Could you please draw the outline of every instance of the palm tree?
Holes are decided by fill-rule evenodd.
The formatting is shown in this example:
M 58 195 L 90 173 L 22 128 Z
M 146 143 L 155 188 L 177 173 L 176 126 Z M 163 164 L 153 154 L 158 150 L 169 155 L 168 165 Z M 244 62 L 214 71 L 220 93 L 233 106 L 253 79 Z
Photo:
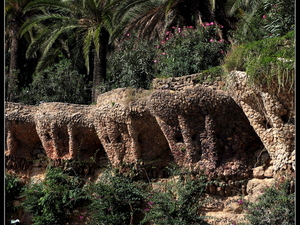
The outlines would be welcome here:
M 35 36 L 32 40 L 27 51 L 27 57 L 31 57 L 39 51 L 40 56 L 39 63 L 37 67 L 37 71 L 42 70 L 47 64 L 49 57 L 60 53 L 59 48 L 63 49 L 66 53 L 68 57 L 71 57 L 70 48 L 76 47 L 80 47 L 82 53 L 84 58 L 87 73 L 90 73 L 90 68 L 93 67 L 93 82 L 92 101 L 96 101 L 97 96 L 99 93 L 98 87 L 106 78 L 106 57 L 109 40 L 109 33 L 112 29 L 112 15 L 115 9 L 122 0 L 37 0 L 27 5 L 26 10 L 40 10 L 42 14 L 33 17 L 22 25 L 22 35 L 29 31 L 35 32 Z M 70 43 L 75 41 L 75 46 L 70 46 Z M 92 55 L 93 61 L 89 59 Z
M 6 101 L 12 101 L 15 99 L 18 86 L 18 79 L 17 74 L 19 69 L 21 58 L 20 46 L 21 40 L 19 33 L 20 28 L 26 19 L 27 15 L 23 11 L 25 7 L 31 0 L 6 0 L 5 3 L 5 53 L 8 54 L 9 52 L 9 63 L 7 63 L 9 66 L 7 77 L 6 96 Z
M 200 23 L 205 22 L 215 22 L 223 25 L 223 31 L 227 31 L 234 28 L 234 19 L 225 14 L 225 1 L 223 0 L 180 0 L 150 0 L 138 4 L 126 12 L 123 16 L 119 26 L 115 29 L 113 34 L 122 32 L 125 34 L 135 31 L 139 37 L 152 39 L 157 38 L 162 38 L 166 30 L 171 30 L 170 28 L 173 26 L 181 27 L 186 26 L 195 26 Z M 218 12 L 215 10 L 218 9 Z

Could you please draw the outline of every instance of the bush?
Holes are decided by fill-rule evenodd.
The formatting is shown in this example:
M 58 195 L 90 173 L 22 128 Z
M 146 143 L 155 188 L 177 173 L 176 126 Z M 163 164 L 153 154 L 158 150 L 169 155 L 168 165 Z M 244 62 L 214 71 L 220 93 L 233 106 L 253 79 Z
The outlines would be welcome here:
M 228 71 L 237 70 L 241 70 L 245 71 L 249 77 L 249 82 L 260 87 L 272 88 L 275 91 L 282 87 L 286 87 L 294 89 L 295 69 L 295 63 L 294 59 L 295 55 L 295 46 L 294 31 L 292 31 L 285 35 L 286 36 L 265 39 L 235 47 L 233 49 L 224 60 L 224 66 Z
M 33 225 L 59 225 L 64 224 L 73 213 L 75 208 L 76 209 L 88 203 L 88 198 L 86 194 L 84 189 L 82 180 L 77 177 L 71 177 L 64 174 L 62 170 L 58 168 L 49 168 L 46 174 L 45 180 L 40 183 L 28 184 L 23 194 L 25 198 L 24 202 L 22 204 L 24 210 L 32 214 Z
M 258 203 L 247 203 L 246 207 L 247 211 L 246 218 L 250 223 L 248 224 L 259 225 L 272 225 L 276 224 L 281 225 L 286 225 L 295 224 L 295 193 L 290 193 L 290 179 L 286 179 L 283 183 L 276 182 L 273 186 L 265 189 L 263 194 L 259 196 Z
M 24 184 L 19 178 L 18 176 L 11 174 L 5 174 L 5 213 L 6 221 L 13 219 L 15 219 L 11 217 L 16 213 L 19 208 L 19 206 L 14 206 L 12 201 L 19 198 L 23 190 Z
M 89 103 L 90 99 L 90 95 L 85 89 L 85 85 L 84 76 L 80 74 L 75 70 L 72 69 L 71 62 L 69 59 L 62 59 L 58 63 L 54 65 L 49 67 L 42 72 L 33 75 L 33 80 L 29 87 L 23 89 L 19 98 L 19 102 L 27 104 L 37 104 L 41 101 L 48 102 L 62 102 L 82 104 Z
M 131 86 L 131 87 L 148 89 L 151 85 L 152 79 L 158 77 L 175 77 L 187 75 L 200 72 L 207 69 L 220 65 L 229 45 L 222 39 L 216 38 L 219 31 L 220 27 L 212 23 L 207 24 L 195 28 L 191 27 L 177 28 L 173 27 L 171 31 L 166 32 L 165 38 L 159 42 L 155 41 L 142 40 L 132 34 L 120 43 L 117 46 L 108 56 L 108 80 L 106 85 L 110 88 L 103 88 L 106 92 L 108 89 Z
M 189 27 L 179 28 L 173 27 L 172 31 L 166 33 L 165 40 L 161 41 L 157 46 L 157 52 L 155 60 L 155 69 L 158 77 L 177 77 L 197 73 L 207 69 L 221 65 L 224 56 L 229 46 L 223 39 L 217 38 L 217 34 L 220 27 L 212 23 L 208 23 L 205 25 L 194 28 L 195 27 Z
M 126 224 L 135 224 L 142 212 L 141 208 L 145 200 L 144 196 L 145 193 L 142 187 L 138 183 L 134 183 L 131 179 L 118 173 L 114 173 L 109 169 L 105 171 L 105 172 L 100 181 L 93 185 L 92 190 L 91 200 L 92 202 L 89 206 L 89 210 L 91 217 L 91 224 L 101 224 L 105 225 L 110 224 L 119 225 Z
M 247 43 L 267 38 L 277 37 L 282 36 L 295 29 L 295 0 L 264 0 L 262 1 L 256 1 L 257 7 L 250 13 L 242 13 L 241 17 L 237 25 L 237 29 L 233 32 L 233 36 L 234 40 L 239 44 L 243 43 Z
M 201 224 L 210 224 L 203 220 L 207 217 L 201 216 L 200 208 L 205 202 L 206 178 L 201 176 L 201 177 L 192 178 L 192 174 L 188 173 L 180 172 L 179 175 L 174 176 L 172 180 L 166 183 L 159 183 L 155 185 L 159 188 L 154 189 L 149 192 L 148 199 L 147 208 L 144 209 L 145 213 L 145 217 L 141 223 L 144 224 L 151 221 L 151 224 L 170 225 L 178 225 Z
M 153 57 L 154 59 L 155 50 L 152 43 L 146 40 L 142 40 L 131 35 L 117 45 L 117 46 L 108 56 L 107 84 L 109 87 L 109 89 L 124 87 L 142 88 L 147 89 L 149 88 L 153 78 L 154 78 Z

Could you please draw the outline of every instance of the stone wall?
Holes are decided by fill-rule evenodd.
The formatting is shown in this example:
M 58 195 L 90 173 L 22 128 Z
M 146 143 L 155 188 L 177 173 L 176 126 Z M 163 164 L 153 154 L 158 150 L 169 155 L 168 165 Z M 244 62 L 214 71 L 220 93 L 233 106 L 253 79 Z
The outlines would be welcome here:
M 237 71 L 232 71 L 227 81 L 227 89 L 229 94 L 243 110 L 251 125 L 262 141 L 272 160 L 271 164 L 274 172 L 278 172 L 282 171 L 293 172 L 295 169 L 295 110 L 294 88 L 282 87 L 277 91 L 277 88 L 260 88 L 249 84 L 247 75 L 245 72 Z
M 121 88 L 100 95 L 96 105 L 82 105 L 53 102 L 42 103 L 38 106 L 30 106 L 17 103 L 6 102 L 6 149 L 7 167 L 12 168 L 18 165 L 24 169 L 34 157 L 33 151 L 38 151 L 46 155 L 48 160 L 62 166 L 67 161 L 78 159 L 87 161 L 93 156 L 98 166 L 101 159 L 106 158 L 108 163 L 117 166 L 124 164 L 134 164 L 153 165 L 147 172 L 151 177 L 165 176 L 161 169 L 170 164 L 175 164 L 204 172 L 211 177 L 216 177 L 228 181 L 246 179 L 251 177 L 253 164 L 257 161 L 254 152 L 263 148 L 259 138 L 250 125 L 247 118 L 241 109 L 230 96 L 223 91 L 197 84 L 192 84 L 176 90 L 171 90 L 167 88 L 150 91 L 127 88 Z M 26 158 L 26 166 L 22 161 Z M 89 166 L 94 167 L 92 161 Z
M 171 163 L 181 166 L 203 171 L 211 177 L 218 177 L 226 181 L 233 180 L 246 179 L 252 176 L 252 167 L 261 166 L 263 151 L 270 159 L 266 166 L 271 166 L 273 171 L 294 170 L 295 162 L 295 146 L 294 142 L 295 128 L 293 121 L 295 119 L 293 94 L 283 89 L 277 96 L 247 85 L 247 77 L 244 72 L 232 71 L 227 82 L 227 91 L 221 90 L 219 78 L 211 83 L 195 83 L 198 74 L 178 78 L 154 79 L 154 90 L 147 90 L 127 88 L 121 88 L 102 94 L 98 97 L 96 105 L 83 105 L 53 102 L 42 103 L 37 106 L 6 102 L 5 111 L 6 162 L 7 168 L 28 168 L 35 157 L 33 153 L 38 151 L 46 156 L 46 158 L 57 165 L 63 165 L 65 161 L 78 159 L 89 162 L 90 157 L 94 160 L 86 167 L 110 163 L 115 166 L 123 164 L 155 164 L 157 169 L 148 172 L 153 176 L 164 176 L 160 169 Z

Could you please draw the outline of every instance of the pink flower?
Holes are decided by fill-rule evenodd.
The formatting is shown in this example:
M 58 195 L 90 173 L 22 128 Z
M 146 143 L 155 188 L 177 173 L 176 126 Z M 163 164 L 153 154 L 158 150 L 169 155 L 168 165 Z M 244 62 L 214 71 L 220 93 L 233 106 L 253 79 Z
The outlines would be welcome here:
M 149 204 L 147 205 L 153 205 L 155 203 L 151 201 L 147 203 Z
M 131 35 L 128 33 L 125 35 L 129 37 Z
M 85 218 L 83 216 L 79 216 L 80 220 L 81 219 Z
M 192 29 L 194 27 L 192 26 L 187 27 Z
M 161 44 L 164 44 L 166 42 L 162 41 L 161 40 Z
M 211 22 L 210 25 L 214 25 L 214 22 Z
M 165 51 L 164 53 L 163 51 L 162 55 L 166 55 Z
M 152 62 L 156 63 L 159 61 L 155 60 Z
M 263 15 L 262 18 L 264 19 L 268 16 L 265 15 Z
M 208 40 L 211 42 L 213 42 L 213 39 Z
M 209 26 L 210 26 L 210 23 L 207 23 L 204 25 Z
M 221 25 L 220 24 L 220 28 L 223 28 L 225 26 Z
M 173 25 L 172 29 L 176 29 L 175 25 L 174 27 Z
M 170 38 L 165 38 L 165 40 L 168 40 Z
M 166 34 L 167 35 L 171 32 L 169 31 L 167 31 Z
M 145 209 L 143 210 L 145 211 L 149 211 L 151 209 L 147 208 Z
M 160 48 L 159 44 L 158 46 L 157 44 L 156 48 Z
M 221 54 L 225 53 L 223 52 L 225 51 L 220 51 Z
M 244 203 L 242 199 L 240 199 L 239 201 L 238 199 L 238 204 L 243 204 Z

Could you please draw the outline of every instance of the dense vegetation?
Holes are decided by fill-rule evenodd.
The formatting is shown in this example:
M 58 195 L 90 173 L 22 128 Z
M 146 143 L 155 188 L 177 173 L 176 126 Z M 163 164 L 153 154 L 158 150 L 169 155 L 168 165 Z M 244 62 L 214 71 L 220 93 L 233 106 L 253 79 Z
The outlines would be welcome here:
M 272 81 L 284 85 L 287 81 L 292 87 L 294 78 L 294 34 L 289 32 L 294 30 L 294 12 L 295 0 L 273 0 L 255 1 L 236 0 L 218 1 L 141 0 L 130 1 L 112 0 L 70 0 L 66 1 L 54 0 L 6 0 L 5 5 L 6 28 L 5 33 L 5 100 L 37 105 L 41 101 L 57 101 L 86 104 L 94 103 L 98 94 L 119 87 L 151 88 L 151 81 L 157 77 L 181 76 L 209 70 L 225 63 L 228 69 L 241 69 L 252 75 L 253 79 L 269 82 L 271 73 L 273 77 Z M 233 58 L 243 61 L 231 62 Z
M 106 168 L 95 183 L 76 175 L 71 176 L 65 171 L 59 168 L 48 167 L 43 182 L 23 184 L 17 176 L 6 175 L 5 179 L 6 185 L 6 217 L 7 221 L 12 218 L 17 209 L 22 209 L 31 214 L 33 225 L 60 225 L 77 221 L 86 224 L 120 225 L 139 224 L 164 224 L 169 225 L 208 224 L 207 217 L 202 214 L 201 207 L 209 201 L 205 196 L 206 186 L 209 182 L 204 175 L 194 173 L 170 167 L 169 172 L 170 176 L 168 181 L 142 180 L 137 180 L 129 173 L 121 173 L 118 169 Z M 250 224 L 295 224 L 295 194 L 291 187 L 291 178 L 283 176 L 270 187 L 261 190 L 262 194 L 257 202 L 253 203 L 238 199 L 238 204 L 241 204 Z M 14 198 L 23 198 L 23 203 L 16 208 L 11 204 Z M 233 220 L 231 224 L 237 224 Z

